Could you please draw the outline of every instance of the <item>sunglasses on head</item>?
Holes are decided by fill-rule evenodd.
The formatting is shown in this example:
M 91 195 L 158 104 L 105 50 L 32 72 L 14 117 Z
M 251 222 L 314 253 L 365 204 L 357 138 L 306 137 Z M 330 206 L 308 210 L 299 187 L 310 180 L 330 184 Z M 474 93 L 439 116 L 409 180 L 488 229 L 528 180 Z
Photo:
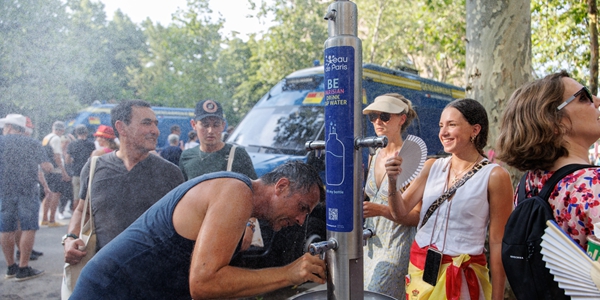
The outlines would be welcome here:
M 369 119 L 371 122 L 375 122 L 378 118 L 383 122 L 388 122 L 390 119 L 392 114 L 383 112 L 381 113 L 369 113 L 368 115 Z
M 586 97 L 589 101 L 593 103 L 592 93 L 591 93 L 587 87 L 582 87 L 581 89 L 567 99 L 561 104 L 557 107 L 557 110 L 561 110 L 563 108 L 568 104 L 571 102 L 580 95 L 582 95 Z

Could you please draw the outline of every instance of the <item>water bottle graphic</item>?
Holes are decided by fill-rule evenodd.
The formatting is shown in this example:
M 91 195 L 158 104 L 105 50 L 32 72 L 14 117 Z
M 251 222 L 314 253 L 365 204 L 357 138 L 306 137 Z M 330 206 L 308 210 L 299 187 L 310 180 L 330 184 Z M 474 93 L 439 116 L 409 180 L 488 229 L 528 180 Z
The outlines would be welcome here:
M 345 149 L 344 145 L 337 135 L 335 126 L 331 124 L 330 127 L 330 131 L 326 143 L 326 154 L 327 152 L 326 161 L 327 168 L 326 177 L 327 185 L 336 186 L 342 185 L 344 181 L 345 173 Z

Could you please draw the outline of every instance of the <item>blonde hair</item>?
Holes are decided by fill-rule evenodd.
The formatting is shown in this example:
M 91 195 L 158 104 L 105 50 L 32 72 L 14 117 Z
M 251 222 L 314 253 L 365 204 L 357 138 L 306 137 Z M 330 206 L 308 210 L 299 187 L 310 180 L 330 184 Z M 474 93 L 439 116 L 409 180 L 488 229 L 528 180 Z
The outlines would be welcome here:
M 563 137 L 567 129 L 561 122 L 562 118 L 568 117 L 563 110 L 556 110 L 563 101 L 563 96 L 565 88 L 562 78 L 570 77 L 565 70 L 549 75 L 541 79 L 528 83 L 517 89 L 511 96 L 501 117 L 500 132 L 497 142 L 497 148 L 499 152 L 498 159 L 522 171 L 539 169 L 548 170 L 558 158 L 569 154 Z

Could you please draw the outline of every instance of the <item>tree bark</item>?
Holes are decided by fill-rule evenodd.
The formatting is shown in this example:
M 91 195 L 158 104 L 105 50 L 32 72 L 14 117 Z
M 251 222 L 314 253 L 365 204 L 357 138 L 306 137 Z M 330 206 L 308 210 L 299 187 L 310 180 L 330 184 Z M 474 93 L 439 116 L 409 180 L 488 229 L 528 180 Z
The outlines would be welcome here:
M 588 18 L 589 22 L 590 42 L 590 78 L 589 87 L 591 91 L 594 95 L 597 95 L 598 89 L 598 48 L 598 20 L 597 15 L 598 11 L 597 6 L 597 0 L 588 0 Z
M 466 91 L 467 97 L 475 99 L 482 103 L 488 112 L 490 132 L 488 138 L 488 147 L 494 149 L 499 129 L 499 120 L 506 103 L 515 89 L 532 79 L 532 68 L 530 0 L 466 0 L 467 19 L 466 34 L 467 43 L 466 60 Z M 511 174 L 513 185 L 517 183 L 520 176 L 518 170 L 505 166 Z M 505 299 L 516 299 L 507 283 L 507 288 L 505 292 Z
M 530 0 L 505 0 L 501 1 L 491 0 L 466 0 L 467 19 L 466 34 L 467 41 L 466 64 L 466 87 L 467 97 L 475 99 L 482 103 L 487 110 L 490 123 L 490 131 L 488 139 L 488 148 L 494 148 L 499 129 L 499 119 L 507 101 L 514 90 L 532 79 L 532 69 Z

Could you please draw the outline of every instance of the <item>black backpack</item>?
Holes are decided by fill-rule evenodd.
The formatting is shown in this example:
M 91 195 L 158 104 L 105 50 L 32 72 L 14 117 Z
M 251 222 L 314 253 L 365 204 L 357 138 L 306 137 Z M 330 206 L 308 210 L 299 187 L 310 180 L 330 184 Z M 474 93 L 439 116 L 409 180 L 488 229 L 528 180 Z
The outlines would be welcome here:
M 502 242 L 502 262 L 510 285 L 517 299 L 533 300 L 538 299 L 570 299 L 554 280 L 542 259 L 541 248 L 541 238 L 547 225 L 546 221 L 555 219 L 550 206 L 547 201 L 556 184 L 566 176 L 580 169 L 595 166 L 591 165 L 572 164 L 564 166 L 555 172 L 545 184 L 539 194 L 530 198 L 525 198 L 526 172 L 521 179 L 518 194 L 517 206 L 510 216 L 507 222 Z

